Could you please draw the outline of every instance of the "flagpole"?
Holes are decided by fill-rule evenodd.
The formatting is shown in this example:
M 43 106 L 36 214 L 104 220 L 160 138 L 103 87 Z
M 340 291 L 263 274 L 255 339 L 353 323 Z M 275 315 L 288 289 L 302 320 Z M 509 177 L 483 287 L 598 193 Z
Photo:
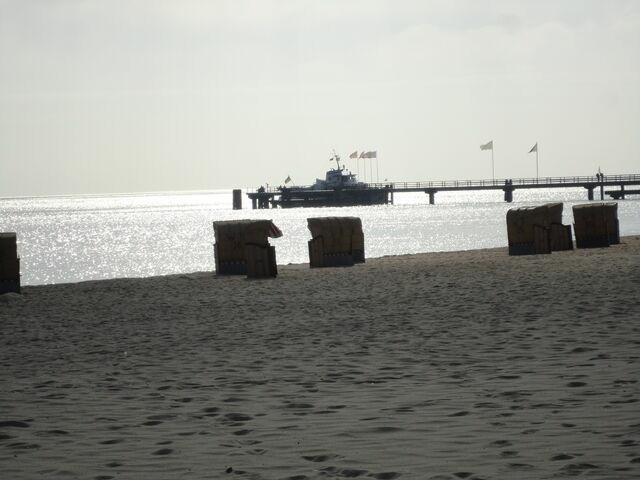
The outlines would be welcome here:
M 363 172 L 364 182 L 367 183 L 366 168 L 366 158 L 363 158 Z
M 377 153 L 376 154 L 376 183 L 379 183 L 379 167 Z
M 536 178 L 539 179 L 538 161 L 538 154 L 539 146 L 537 141 L 536 144 Z
M 492 145 L 492 150 L 491 148 L 492 154 L 492 180 L 496 181 L 495 180 L 494 161 L 494 152 L 493 143 Z

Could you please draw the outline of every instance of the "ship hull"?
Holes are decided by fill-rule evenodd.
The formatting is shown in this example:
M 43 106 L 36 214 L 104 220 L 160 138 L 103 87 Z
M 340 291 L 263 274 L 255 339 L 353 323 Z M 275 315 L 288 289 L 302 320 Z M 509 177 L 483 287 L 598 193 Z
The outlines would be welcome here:
M 360 206 L 386 204 L 390 203 L 390 190 L 387 189 L 355 188 L 353 189 L 334 189 L 324 190 L 302 189 L 283 189 L 279 197 L 273 199 L 271 202 L 274 207 L 288 208 L 305 207 L 329 207 Z

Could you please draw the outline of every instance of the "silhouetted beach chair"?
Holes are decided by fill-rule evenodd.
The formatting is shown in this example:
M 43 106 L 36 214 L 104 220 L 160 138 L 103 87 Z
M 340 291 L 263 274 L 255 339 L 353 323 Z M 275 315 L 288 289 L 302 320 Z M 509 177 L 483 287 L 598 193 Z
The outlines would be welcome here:
M 352 266 L 356 263 L 365 263 L 364 237 L 361 220 L 357 217 L 317 217 L 307 219 L 308 225 L 312 238 L 308 243 L 310 267 Z
M 20 270 L 19 259 L 17 253 L 17 240 L 16 233 L 12 232 L 0 233 L 0 294 L 12 292 L 20 293 Z
M 571 225 L 562 225 L 563 203 L 559 202 L 555 203 L 549 203 L 544 205 L 547 209 L 549 227 L 550 247 L 551 251 L 572 250 L 573 248 L 572 231 Z
M 239 220 L 235 221 L 218 221 L 213 223 L 216 242 L 214 246 L 215 266 L 217 274 L 246 274 L 249 278 L 272 277 L 277 276 L 277 270 L 275 248 L 269 244 L 268 237 L 277 238 L 282 236 L 282 232 L 275 226 L 271 220 Z
M 573 244 L 571 236 L 571 226 L 562 224 L 562 217 L 563 203 L 550 203 L 540 206 L 511 209 L 507 212 L 507 227 L 509 250 L 509 255 L 542 254 L 547 254 L 559 250 L 569 250 L 573 248 Z
M 588 248 L 607 247 L 612 244 L 617 244 L 620 242 L 619 237 L 619 223 L 617 215 L 617 203 L 613 202 L 602 202 L 577 205 L 573 205 L 574 226 L 577 248 Z

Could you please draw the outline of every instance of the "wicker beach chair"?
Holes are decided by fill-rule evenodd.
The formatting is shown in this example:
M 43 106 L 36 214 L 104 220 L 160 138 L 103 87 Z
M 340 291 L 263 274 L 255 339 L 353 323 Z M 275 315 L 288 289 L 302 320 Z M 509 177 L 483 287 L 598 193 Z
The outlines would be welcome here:
M 307 219 L 308 225 L 312 238 L 308 243 L 310 263 L 310 267 L 351 266 L 357 263 L 365 263 L 364 237 L 361 219 L 357 217 L 316 217 Z
M 560 250 L 569 250 L 573 248 L 571 233 L 571 226 L 562 224 L 563 203 L 550 203 L 544 205 L 532 207 L 526 207 L 511 209 L 507 212 L 507 227 L 509 250 L 509 255 L 540 254 L 546 254 Z
M 619 223 L 617 215 L 617 203 L 613 202 L 596 203 L 573 205 L 574 225 L 577 248 L 588 248 L 607 247 L 611 245 L 620 243 L 619 234 Z
M 20 261 L 17 254 L 17 238 L 16 233 L 12 232 L 0 233 L 0 294 L 12 292 L 16 293 L 20 293 L 21 288 L 20 283 Z
M 216 221 L 213 225 L 216 242 L 214 246 L 215 266 L 217 274 L 227 274 L 246 275 L 251 278 L 272 277 L 277 276 L 277 270 L 275 248 L 269 244 L 268 237 L 275 238 L 282 236 L 282 232 L 275 226 L 271 220 L 238 220 L 236 221 Z

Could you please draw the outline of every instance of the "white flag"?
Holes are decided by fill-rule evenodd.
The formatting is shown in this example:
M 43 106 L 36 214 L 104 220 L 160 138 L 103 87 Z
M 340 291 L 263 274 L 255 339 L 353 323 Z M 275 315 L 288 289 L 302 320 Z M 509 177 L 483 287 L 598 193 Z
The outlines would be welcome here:
M 481 145 L 480 144 L 480 149 L 483 150 L 493 150 L 493 141 L 491 141 L 485 144 Z
M 532 147 L 528 153 L 530 153 L 537 152 L 538 150 L 538 145 L 536 141 L 536 144 Z

